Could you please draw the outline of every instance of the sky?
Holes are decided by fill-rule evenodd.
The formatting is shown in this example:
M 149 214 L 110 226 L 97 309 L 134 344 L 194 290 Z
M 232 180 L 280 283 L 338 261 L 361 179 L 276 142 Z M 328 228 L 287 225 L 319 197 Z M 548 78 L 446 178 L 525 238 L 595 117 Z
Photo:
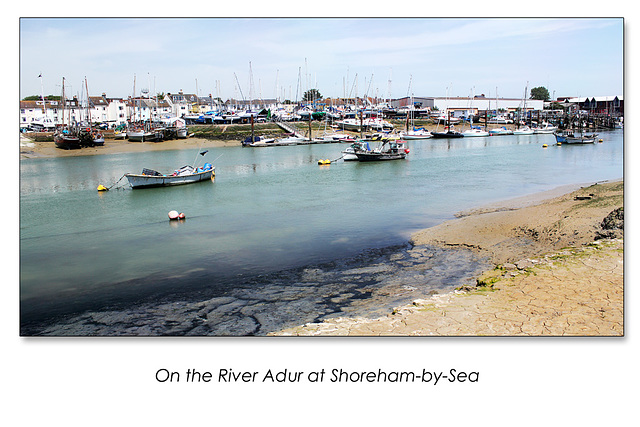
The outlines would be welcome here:
M 392 98 L 408 96 L 477 96 L 523 98 L 526 88 L 545 86 L 552 97 L 623 95 L 623 18 L 497 18 L 485 19 L 433 18 L 181 18 L 22 18 L 19 22 L 19 96 L 61 94 L 61 81 L 65 77 L 65 94 L 84 96 L 85 76 L 90 96 L 106 93 L 108 97 L 125 97 L 133 95 L 139 96 L 142 89 L 148 89 L 153 93 L 175 93 L 179 91 L 239 99 L 274 98 L 298 100 L 306 89 L 317 88 L 324 97 L 365 95 Z

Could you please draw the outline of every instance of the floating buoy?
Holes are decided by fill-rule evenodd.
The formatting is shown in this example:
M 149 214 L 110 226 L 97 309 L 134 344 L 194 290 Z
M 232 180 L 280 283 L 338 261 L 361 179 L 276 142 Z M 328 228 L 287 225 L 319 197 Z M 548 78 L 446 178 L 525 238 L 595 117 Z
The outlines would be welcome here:
M 179 213 L 178 218 L 181 219 L 185 219 L 185 214 L 183 213 Z
M 404 150 L 405 154 L 409 154 L 410 150 L 408 148 Z
M 602 143 L 603 141 L 603 139 L 599 139 L 599 141 L 597 142 Z
M 104 187 L 101 183 L 97 188 L 97 191 L 108 191 L 108 188 Z
M 561 142 L 557 142 L 557 145 L 560 146 L 563 144 Z
M 168 213 L 168 215 L 170 220 L 175 220 L 179 218 L 179 213 L 177 211 L 173 210 Z
M 549 146 L 547 144 L 542 144 L 544 145 L 541 147 L 546 148 Z
M 322 159 L 318 161 L 319 166 L 320 165 L 324 165 L 331 164 L 331 161 L 329 159 L 323 160 Z

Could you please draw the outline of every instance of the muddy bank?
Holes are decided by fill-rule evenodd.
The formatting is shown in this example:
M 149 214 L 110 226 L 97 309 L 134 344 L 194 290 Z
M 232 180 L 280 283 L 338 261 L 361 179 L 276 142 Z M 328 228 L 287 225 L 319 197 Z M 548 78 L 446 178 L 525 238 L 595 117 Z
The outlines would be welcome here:
M 420 335 L 472 336 L 481 335 L 605 335 L 619 336 L 623 334 L 623 181 L 595 184 L 564 195 L 532 204 L 522 200 L 467 212 L 462 217 L 416 233 L 412 239 L 414 244 L 467 248 L 490 258 L 496 267 L 477 278 L 477 286 L 463 288 L 456 292 L 419 299 L 377 319 L 343 318 L 300 326 L 281 331 L 277 335 Z M 516 207 L 524 202 L 525 207 Z

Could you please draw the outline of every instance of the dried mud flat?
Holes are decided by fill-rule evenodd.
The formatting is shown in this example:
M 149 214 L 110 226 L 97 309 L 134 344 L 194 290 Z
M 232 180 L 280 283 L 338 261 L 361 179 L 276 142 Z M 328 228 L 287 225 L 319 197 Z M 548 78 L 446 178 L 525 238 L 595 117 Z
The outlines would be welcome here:
M 471 248 L 490 257 L 496 268 L 477 278 L 477 286 L 442 295 L 436 295 L 396 309 L 386 316 L 375 319 L 359 318 L 340 318 L 325 322 L 308 324 L 280 331 L 277 335 L 411 336 L 416 335 L 466 336 L 623 336 L 623 181 L 592 185 L 564 195 L 533 204 L 518 202 L 521 207 L 506 203 L 500 206 L 468 212 L 462 217 L 416 233 L 412 238 L 415 245 L 432 244 L 443 246 Z

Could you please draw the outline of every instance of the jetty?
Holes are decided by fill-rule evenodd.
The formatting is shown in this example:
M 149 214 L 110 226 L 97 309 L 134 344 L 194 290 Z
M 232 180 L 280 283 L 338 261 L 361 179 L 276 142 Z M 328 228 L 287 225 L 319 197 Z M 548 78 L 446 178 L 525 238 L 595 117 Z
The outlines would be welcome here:
M 301 133 L 300 130 L 290 124 L 278 119 L 272 121 L 284 130 L 292 134 L 296 137 L 301 138 L 305 138 L 309 139 L 306 134 Z

